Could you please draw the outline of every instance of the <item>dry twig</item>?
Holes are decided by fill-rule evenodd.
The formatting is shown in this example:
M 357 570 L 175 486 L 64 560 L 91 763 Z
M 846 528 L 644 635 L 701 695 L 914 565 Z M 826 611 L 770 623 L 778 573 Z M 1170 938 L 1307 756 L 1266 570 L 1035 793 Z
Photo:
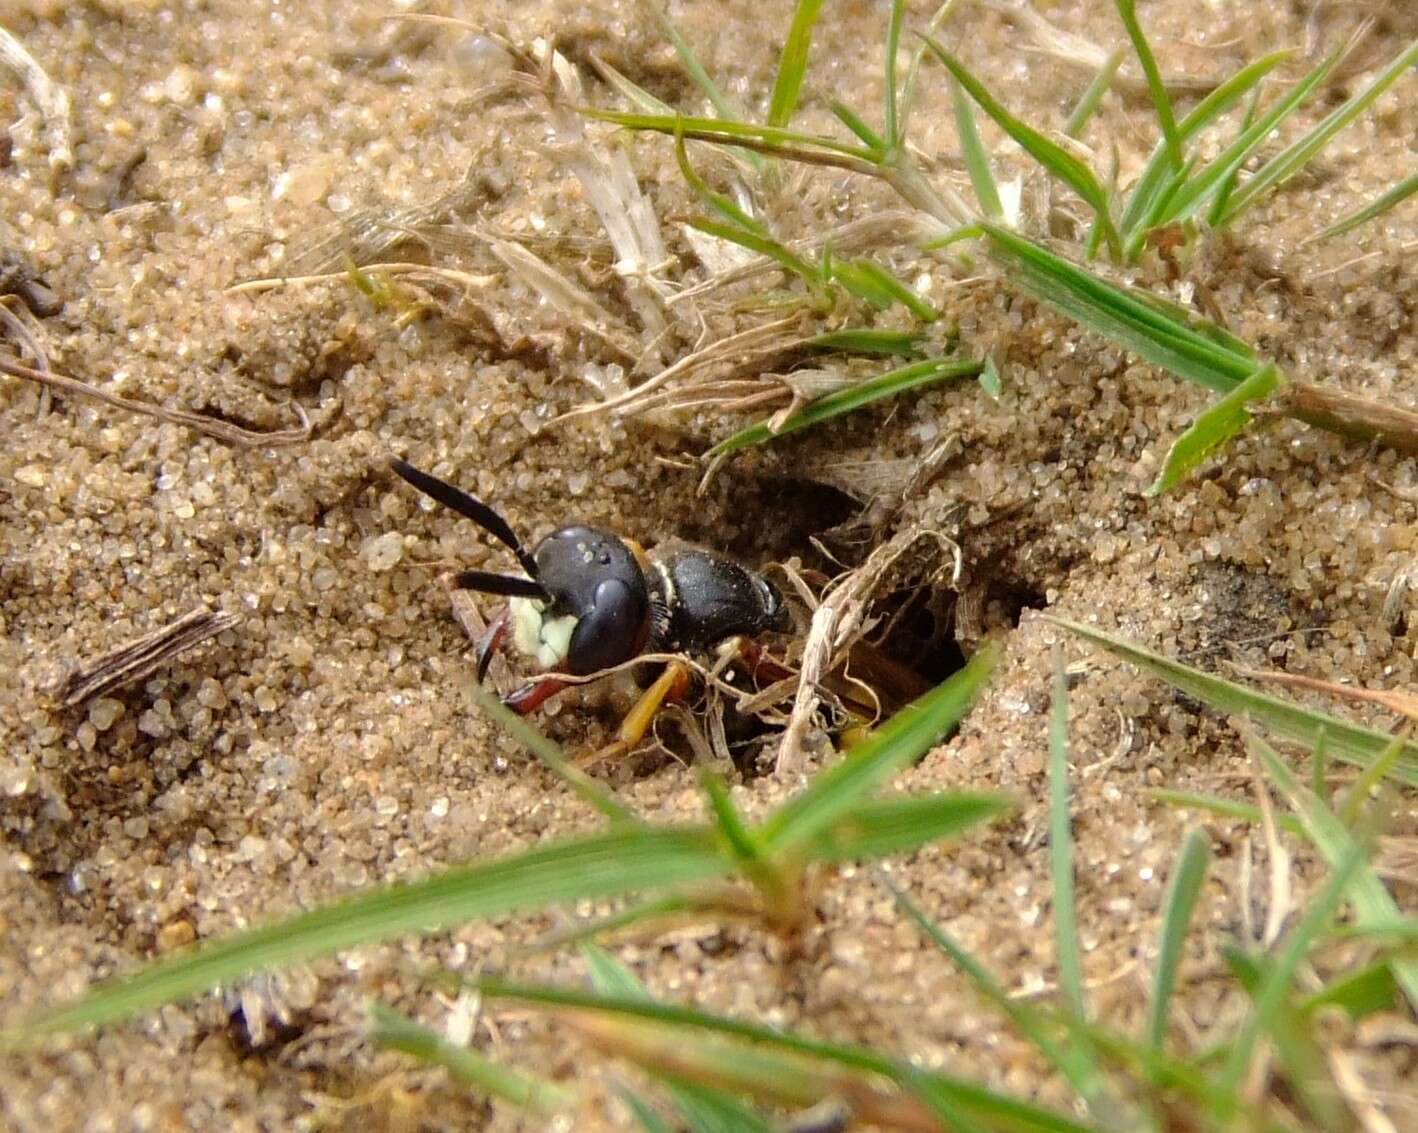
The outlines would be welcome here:
M 897 533 L 891 540 L 876 548 L 861 567 L 843 577 L 814 612 L 805 642 L 800 672 L 800 683 L 789 721 L 781 740 L 775 771 L 781 775 L 795 775 L 801 767 L 803 740 L 819 704 L 818 685 L 823 676 L 833 668 L 837 658 L 861 628 L 870 606 L 871 595 L 893 564 L 916 542 L 928 534 L 920 528 L 912 527 Z
M 71 707 L 121 686 L 145 678 L 169 660 L 234 626 L 241 620 L 239 615 L 226 612 L 215 612 L 204 604 L 188 612 L 169 624 L 124 644 L 93 660 L 79 664 L 66 677 L 59 691 L 65 705 Z
M 6 29 L 0 26 L 0 63 L 19 78 L 32 97 L 45 123 L 49 138 L 49 163 L 54 173 L 66 171 L 73 166 L 71 103 L 67 90 L 52 81 L 41 66 L 19 41 Z
M 272 431 L 251 430 L 208 415 L 181 410 L 174 410 L 113 394 L 66 375 L 34 369 L 0 356 L 0 372 L 67 393 L 91 398 L 120 409 L 152 417 L 191 429 L 237 447 L 255 449 L 305 443 L 313 435 L 314 427 L 303 407 L 297 402 L 290 402 L 301 423 L 299 427 Z

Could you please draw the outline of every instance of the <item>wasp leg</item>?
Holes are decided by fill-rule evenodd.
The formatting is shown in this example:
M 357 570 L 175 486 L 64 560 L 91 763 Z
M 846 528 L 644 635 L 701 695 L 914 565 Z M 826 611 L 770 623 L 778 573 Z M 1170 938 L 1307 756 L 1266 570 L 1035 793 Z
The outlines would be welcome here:
M 738 658 L 751 678 L 758 684 L 768 684 L 794 676 L 796 671 L 786 667 L 764 651 L 757 641 L 746 637 L 740 637 L 736 639 Z
M 505 606 L 477 641 L 475 646 L 476 672 L 478 683 L 483 682 L 491 662 L 506 632 L 511 620 L 511 608 Z
M 567 682 L 552 677 L 537 680 L 519 687 L 503 699 L 504 705 L 519 715 L 525 716 L 534 710 L 552 696 L 570 686 Z
M 625 756 L 643 739 L 664 702 L 682 700 L 689 691 L 689 673 L 686 667 L 678 661 L 670 661 L 657 679 L 641 695 L 630 711 L 623 719 L 617 733 L 617 739 L 597 750 L 578 758 L 577 763 L 586 766 Z

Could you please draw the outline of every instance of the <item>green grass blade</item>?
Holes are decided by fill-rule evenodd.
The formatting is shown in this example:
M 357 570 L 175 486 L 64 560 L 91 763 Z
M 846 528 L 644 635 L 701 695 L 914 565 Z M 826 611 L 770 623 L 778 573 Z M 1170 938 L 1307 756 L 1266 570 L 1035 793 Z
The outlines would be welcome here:
M 706 829 L 622 828 L 589 837 L 553 843 L 500 859 L 452 869 L 421 881 L 372 887 L 339 901 L 262 927 L 226 936 L 103 983 L 77 1001 L 40 1013 L 0 1036 L 0 1047 L 82 1027 L 104 1024 L 226 984 L 256 970 L 290 964 L 407 933 L 425 933 L 465 921 L 570 901 L 589 900 L 723 876 L 734 867 L 715 835 Z
M 688 1081 L 677 1080 L 666 1083 L 666 1089 L 675 1105 L 684 1117 L 688 1128 L 696 1133 L 736 1133 L 739 1129 L 752 1133 L 768 1133 L 768 1127 L 754 1114 L 726 1094 Z M 595 991 L 604 996 L 631 1000 L 651 1004 L 656 1002 L 632 972 L 603 949 L 589 944 L 581 950 Z
M 1088 1018 L 1078 942 L 1073 864 L 1073 848 L 1069 808 L 1067 682 L 1061 649 L 1056 647 L 1053 656 L 1054 667 L 1049 735 L 1050 837 L 1050 865 L 1052 882 L 1059 988 L 1067 1009 L 1081 1021 Z
M 905 893 L 883 876 L 877 879 L 891 892 L 897 904 L 917 926 L 920 931 L 968 977 L 979 995 L 1002 1013 L 1022 1035 L 1034 1044 L 1044 1058 L 1059 1071 L 1082 1098 L 1099 1097 L 1103 1091 L 1102 1078 L 1095 1063 L 1089 1057 L 1085 1046 L 1059 1042 L 1050 1031 L 1051 1023 L 1039 1012 L 1023 1002 L 1012 998 L 983 966 L 926 915 Z
M 1183 143 L 1188 142 L 1232 108 L 1244 97 L 1256 89 L 1264 78 L 1279 65 L 1289 60 L 1295 54 L 1293 49 L 1281 49 L 1264 56 L 1243 67 L 1234 75 L 1208 93 L 1178 124 L 1178 134 Z
M 643 113 L 665 115 L 675 114 L 674 108 L 637 84 L 605 60 L 599 58 L 593 63 L 601 77 L 619 94 Z
M 645 1133 L 678 1133 L 675 1127 L 658 1114 L 646 1099 L 638 1093 L 618 1083 L 614 1088 L 617 1095 L 630 1111 Z
M 676 894 L 633 903 L 604 917 L 574 922 L 566 927 L 549 932 L 536 939 L 529 947 L 539 951 L 554 951 L 572 944 L 581 944 L 643 923 L 669 919 L 701 909 L 701 903 L 694 897 Z
M 1172 445 L 1157 478 L 1147 490 L 1146 495 L 1154 497 L 1170 489 L 1190 475 L 1213 453 L 1240 433 L 1254 419 L 1249 407 L 1251 403 L 1268 398 L 1283 386 L 1284 380 L 1274 363 L 1267 363 L 1204 411 Z
M 1220 217 L 1224 213 L 1234 192 L 1240 173 L 1240 167 L 1238 166 L 1223 178 L 1217 190 L 1208 213 L 1207 223 L 1215 229 Z M 1239 132 L 1243 133 L 1253 124 L 1259 105 L 1260 92 L 1258 88 L 1253 91 L 1240 125 Z
M 1256 354 L 1251 346 L 1214 321 L 1203 317 L 1193 310 L 1176 301 L 1134 285 L 1124 285 L 1120 288 L 1128 296 L 1162 316 L 1164 320 L 1176 324 L 1229 353 L 1255 362 Z
M 767 420 L 758 422 L 721 441 L 705 454 L 708 459 L 774 440 L 855 410 L 882 399 L 897 396 L 929 384 L 977 375 L 983 366 L 980 362 L 930 359 L 896 369 L 855 386 L 818 399 L 790 418 L 775 432 Z
M 875 275 L 862 270 L 862 264 L 869 261 L 840 261 L 824 255 L 824 272 L 829 279 L 840 284 L 851 294 L 866 301 L 878 311 L 884 311 L 892 305 L 893 297 L 890 291 L 883 287 L 879 278 Z
M 1173 687 L 1200 700 L 1220 714 L 1248 717 L 1283 739 L 1312 746 L 1320 733 L 1324 731 L 1330 752 L 1342 761 L 1364 766 L 1384 752 L 1393 737 L 1258 691 L 1201 671 L 1090 626 L 1049 615 L 1049 619 L 1126 660 Z M 1391 777 L 1410 785 L 1418 785 L 1418 744 L 1406 740 L 1403 755 L 1393 769 Z
M 727 145 L 757 143 L 767 152 L 795 150 L 855 159 L 874 169 L 879 156 L 874 150 L 824 137 L 773 126 L 688 116 L 639 114 L 588 108 L 584 113 L 589 117 L 631 129 L 655 132 L 673 136 L 678 132 L 688 139 Z
M 772 1133 L 772 1128 L 767 1120 L 727 1093 L 688 1081 L 675 1081 L 670 1089 L 676 1107 L 684 1118 L 685 1126 L 689 1133 Z
M 1243 68 L 1208 94 L 1177 126 L 1178 136 L 1184 145 L 1233 107 L 1248 93 L 1256 90 L 1266 75 L 1293 54 L 1290 50 L 1281 50 L 1263 57 Z M 1170 165 L 1166 145 L 1159 143 L 1129 195 L 1120 224 L 1129 249 L 1140 246 L 1145 237 L 1147 224 L 1143 220 L 1153 216 L 1161 197 L 1176 169 Z
M 1316 1129 L 1341 1130 L 1354 1128 L 1330 1073 L 1327 1061 L 1314 1037 L 1309 1021 L 1295 1003 L 1293 996 L 1286 994 L 1275 1011 L 1272 1024 L 1266 1033 L 1277 1055 L 1281 1073 Z M 1233 946 L 1222 948 L 1223 956 L 1233 976 L 1253 1000 L 1270 971 L 1270 964 L 1264 956 L 1252 956 Z
M 723 780 L 712 772 L 704 771 L 699 777 L 701 785 L 709 801 L 720 831 L 738 861 L 747 868 L 758 868 L 764 864 L 761 848 L 734 805 Z
M 1109 89 L 1123 57 L 1123 51 L 1119 48 L 1109 53 L 1100 69 L 1074 108 L 1065 124 L 1063 132 L 1066 136 L 1077 139 L 1096 112 L 1103 97 Z
M 891 18 L 886 25 L 886 58 L 882 62 L 883 97 L 886 105 L 882 112 L 882 128 L 886 134 L 886 144 L 893 149 L 900 144 L 900 127 L 896 112 L 896 52 L 900 51 L 900 27 L 905 20 L 906 12 L 906 0 L 891 0 Z
M 683 37 L 667 14 L 652 2 L 645 5 L 651 11 L 665 36 L 673 47 L 682 67 L 710 104 L 718 118 L 726 120 L 742 120 L 745 116 L 724 94 L 705 69 L 690 45 Z M 735 147 L 734 154 L 742 158 L 760 175 L 764 168 L 763 158 L 753 151 Z M 673 108 L 661 104 L 662 109 L 657 110 L 646 108 L 650 113 L 674 114 Z
M 1247 735 L 1248 745 L 1261 761 L 1268 775 L 1291 802 L 1305 828 L 1306 835 L 1334 869 L 1361 849 L 1361 845 L 1341 819 L 1307 788 L 1273 749 L 1257 735 Z M 1354 904 L 1356 925 L 1361 927 L 1369 923 L 1387 923 L 1401 916 L 1398 906 L 1380 879 L 1366 861 L 1362 861 L 1346 894 Z M 1394 960 L 1394 975 L 1413 1007 L 1418 1011 L 1418 960 Z
M 900 280 L 885 267 L 868 258 L 859 258 L 848 262 L 834 261 L 833 276 L 849 290 L 884 310 L 894 302 L 902 304 L 921 322 L 929 323 L 939 319 L 939 313 L 915 290 Z
M 648 1003 L 655 1002 L 649 992 L 631 971 L 604 949 L 596 945 L 587 945 L 579 949 L 587 967 L 591 985 L 596 991 L 605 996 L 630 998 Z
M 767 907 L 781 907 L 787 899 L 788 882 L 776 867 L 764 854 L 761 840 L 746 826 L 721 778 L 705 770 L 698 778 L 708 798 L 719 829 L 745 876 L 758 891 Z
M 958 835 L 971 828 L 1009 812 L 1013 807 L 1007 795 L 985 792 L 951 792 L 930 795 L 891 797 L 860 802 L 850 812 L 812 840 L 806 854 L 814 862 L 866 861 L 908 851 Z
M 909 1090 L 933 1111 L 940 1123 L 940 1128 L 951 1133 L 990 1133 L 989 1128 L 977 1121 L 958 1105 L 949 1091 L 938 1089 L 934 1083 L 923 1075 L 911 1074 L 905 1084 Z
M 1264 1034 L 1272 1032 L 1285 1006 L 1297 970 L 1311 948 L 1330 925 L 1349 885 L 1365 862 L 1364 850 L 1356 844 L 1332 872 L 1319 892 L 1311 900 L 1302 917 L 1289 934 L 1280 952 L 1255 991 L 1252 1008 L 1214 1082 L 1224 1098 L 1224 1108 L 1216 1115 L 1223 1123 L 1229 1121 L 1241 1106 L 1241 1086 L 1258 1040 Z
M 752 1043 L 757 1057 L 778 1051 L 882 1076 L 907 1086 L 918 1071 L 907 1062 L 882 1055 L 874 1049 L 822 1041 L 774 1028 L 630 996 L 611 997 L 568 989 L 514 983 L 497 979 L 483 978 L 469 982 L 490 999 L 510 1000 L 556 1008 L 582 1009 L 660 1024 L 680 1031 L 680 1042 L 694 1042 L 694 1031 L 722 1035 Z M 949 1101 L 995 1129 L 1031 1133 L 1095 1133 L 1092 1129 L 1065 1116 L 939 1072 L 923 1073 L 924 1081 L 945 1093 Z
M 904 331 L 865 327 L 857 327 L 824 333 L 810 340 L 807 345 L 823 349 L 880 356 L 918 356 L 925 337 L 924 332 Z
M 953 108 L 962 157 L 980 208 L 987 217 L 997 220 L 1003 217 L 1003 209 L 996 180 L 980 135 L 972 107 L 958 83 L 951 83 Z
M 1256 370 L 1255 359 L 1222 346 L 1157 309 L 1035 243 L 1001 226 L 980 222 L 995 259 L 1004 270 L 1010 282 L 1056 310 L 1174 374 L 1221 393 L 1227 393 Z
M 1330 805 L 1330 794 L 1327 777 L 1328 765 L 1327 735 L 1322 730 L 1317 737 L 1312 749 L 1310 762 L 1311 780 L 1311 790 L 1326 806 Z
M 726 221 L 763 240 L 771 240 L 771 234 L 765 225 L 742 208 L 728 195 L 712 190 L 689 162 L 683 134 L 677 134 L 675 138 L 675 154 L 680 171 L 686 182 L 701 200 L 717 211 Z
M 1418 173 L 1414 173 L 1385 192 L 1368 204 L 1352 212 L 1309 238 L 1308 242 L 1315 242 L 1342 235 L 1390 211 L 1418 191 Z
M 1377 1013 L 1392 1010 L 1397 1006 L 1399 990 L 1390 961 L 1385 960 L 1345 974 L 1303 999 L 1299 1005 L 1301 1011 L 1308 1015 L 1326 1007 L 1339 1007 L 1356 1022 Z
M 766 121 L 769 126 L 785 127 L 794 113 L 805 75 L 813 28 L 820 11 L 822 0 L 797 0 L 791 25 L 781 54 L 777 73 L 771 94 Z
M 1410 916 L 1387 920 L 1377 920 L 1360 927 L 1350 924 L 1337 926 L 1335 933 L 1337 937 L 1351 938 L 1357 936 L 1368 937 L 1378 940 L 1390 941 L 1406 949 L 1418 943 L 1418 918 Z
M 818 302 L 826 302 L 827 291 L 820 272 L 816 268 L 770 236 L 761 236 L 736 224 L 726 224 L 692 217 L 687 223 L 696 229 L 709 235 L 738 245 L 773 260 L 786 270 L 802 279 Z
M 907 136 L 921 69 L 927 53 L 926 39 L 938 35 L 940 29 L 957 4 L 958 0 L 942 0 L 927 24 L 924 35 L 912 53 L 911 61 L 898 102 L 898 141 L 902 141 Z
M 379 1047 L 402 1052 L 427 1065 L 444 1068 L 454 1081 L 472 1089 L 542 1115 L 549 1115 L 572 1104 L 577 1095 L 543 1078 L 530 1075 L 502 1066 L 473 1049 L 450 1041 L 431 1029 L 381 1004 L 373 1003 L 369 1007 L 371 1020 L 370 1039 Z
M 1183 157 L 1180 137 L 1173 108 L 1159 69 L 1136 15 L 1135 0 L 1115 0 L 1116 6 L 1137 55 L 1149 89 L 1168 156 L 1170 168 L 1177 170 L 1182 169 Z
M 615 823 L 638 824 L 640 820 L 632 811 L 619 802 L 611 791 L 565 757 L 559 745 L 540 733 L 522 717 L 511 711 L 495 695 L 478 685 L 469 677 L 464 684 L 464 690 L 482 712 L 490 717 L 572 789 L 580 797 Z
M 971 223 L 953 229 L 941 235 L 925 241 L 920 247 L 924 251 L 939 250 L 969 239 L 977 239 L 985 234 L 983 226 L 979 223 Z
M 1169 789 L 1157 788 L 1146 791 L 1148 797 L 1163 804 L 1180 808 L 1194 809 L 1224 817 L 1237 819 L 1259 825 L 1264 821 L 1261 809 L 1256 805 L 1238 800 L 1203 794 Z M 1297 818 L 1288 814 L 1276 814 L 1275 819 L 1277 827 L 1297 837 L 1304 837 L 1304 827 Z
M 660 27 L 661 31 L 672 46 L 683 69 L 713 108 L 719 118 L 727 120 L 742 120 L 744 116 L 728 99 L 706 70 L 688 42 L 682 35 L 667 13 L 656 4 L 651 3 L 646 5 Z
M 997 662 L 997 649 L 988 646 L 980 650 L 965 667 L 873 731 L 870 737 L 813 779 L 809 786 L 773 813 L 760 828 L 758 835 L 770 856 L 805 851 L 825 832 L 848 818 L 886 781 L 925 753 L 969 711 Z
M 1072 189 L 1093 208 L 1108 245 L 1115 255 L 1120 254 L 1118 232 L 1110 215 L 1106 192 L 1086 165 L 1072 154 L 1007 111 L 970 72 L 934 40 L 926 39 L 930 49 L 986 113 L 1027 152 L 1056 178 Z
M 1210 843 L 1203 832 L 1193 829 L 1188 834 L 1169 882 L 1165 900 L 1156 973 L 1150 1002 L 1146 1032 L 1148 1045 L 1159 1054 L 1163 1051 L 1170 1014 L 1170 1004 L 1193 911 L 1208 871 L 1210 860 Z
M 830 103 L 830 108 L 836 117 L 871 150 L 881 151 L 885 149 L 885 142 L 852 108 L 842 101 L 834 99 Z
M 1234 193 L 1228 206 L 1217 222 L 1217 227 L 1223 227 L 1304 166 L 1410 68 L 1418 62 L 1418 41 L 1415 41 L 1379 74 L 1370 84 L 1328 115 L 1317 126 L 1276 155 Z
M 1339 54 L 1335 52 L 1305 76 L 1274 106 L 1240 135 L 1167 201 L 1166 206 L 1152 221 L 1153 225 L 1177 223 L 1190 219 L 1219 188 L 1222 182 L 1248 160 L 1282 122 L 1293 114 L 1308 98 L 1338 60 Z M 1233 195 L 1232 208 L 1237 200 Z
M 900 131 L 898 119 L 897 88 L 897 61 L 901 31 L 904 20 L 904 0 L 892 0 L 886 39 L 883 69 L 884 99 L 884 130 L 886 147 L 894 149 L 900 144 Z
M 1362 817 L 1364 807 L 1370 795 L 1390 773 L 1402 754 L 1406 738 L 1401 732 L 1380 755 L 1364 768 L 1347 792 L 1345 802 L 1338 815 L 1342 825 L 1349 829 L 1356 828 Z
M 987 354 L 984 360 L 984 364 L 978 380 L 983 390 L 993 399 L 998 400 L 1002 393 L 1002 385 L 999 372 L 993 354 Z

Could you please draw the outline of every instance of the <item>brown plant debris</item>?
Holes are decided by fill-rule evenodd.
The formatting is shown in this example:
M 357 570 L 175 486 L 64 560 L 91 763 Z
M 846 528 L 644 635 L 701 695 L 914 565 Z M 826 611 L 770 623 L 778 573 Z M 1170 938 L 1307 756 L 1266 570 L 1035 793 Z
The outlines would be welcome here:
M 237 447 L 256 449 L 304 443 L 312 437 L 315 427 L 298 401 L 291 404 L 301 423 L 298 427 L 266 431 L 248 429 L 205 414 L 170 409 L 110 393 L 66 375 L 34 369 L 10 359 L 0 358 L 0 372 L 68 393 L 91 398 L 120 409 L 152 417 L 191 429 Z
M 58 314 L 65 302 L 48 284 L 35 273 L 32 267 L 13 251 L 5 250 L 0 253 L 0 296 L 15 295 L 36 317 L 45 318 Z
M 90 661 L 80 663 L 67 675 L 59 691 L 65 705 L 71 707 L 123 685 L 145 678 L 171 659 L 240 623 L 240 615 L 228 612 L 216 612 L 205 604 L 190 611 L 168 624 L 128 642 Z
M 1346 685 L 1297 674 L 1259 670 L 1237 667 L 1238 674 L 1251 679 L 1279 684 L 1289 688 L 1314 692 L 1356 702 L 1375 704 L 1411 720 L 1418 720 L 1418 697 L 1401 692 L 1374 690 Z
M 72 144 L 71 100 L 65 88 L 53 82 L 43 68 L 16 38 L 7 30 L 0 26 L 0 64 L 17 76 L 30 94 L 44 121 L 49 135 L 49 160 L 51 168 L 57 172 L 72 169 L 74 158 Z

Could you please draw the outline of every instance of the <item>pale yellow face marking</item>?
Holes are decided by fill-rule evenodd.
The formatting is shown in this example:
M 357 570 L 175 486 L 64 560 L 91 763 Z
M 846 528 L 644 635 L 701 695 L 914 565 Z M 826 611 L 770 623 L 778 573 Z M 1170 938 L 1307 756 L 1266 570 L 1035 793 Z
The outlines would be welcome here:
M 547 669 L 560 666 L 566 659 L 570 644 L 578 619 L 570 615 L 554 618 L 544 617 L 546 604 L 539 599 L 514 597 L 509 602 L 513 633 L 513 642 L 519 653 L 533 659 L 540 668 Z

